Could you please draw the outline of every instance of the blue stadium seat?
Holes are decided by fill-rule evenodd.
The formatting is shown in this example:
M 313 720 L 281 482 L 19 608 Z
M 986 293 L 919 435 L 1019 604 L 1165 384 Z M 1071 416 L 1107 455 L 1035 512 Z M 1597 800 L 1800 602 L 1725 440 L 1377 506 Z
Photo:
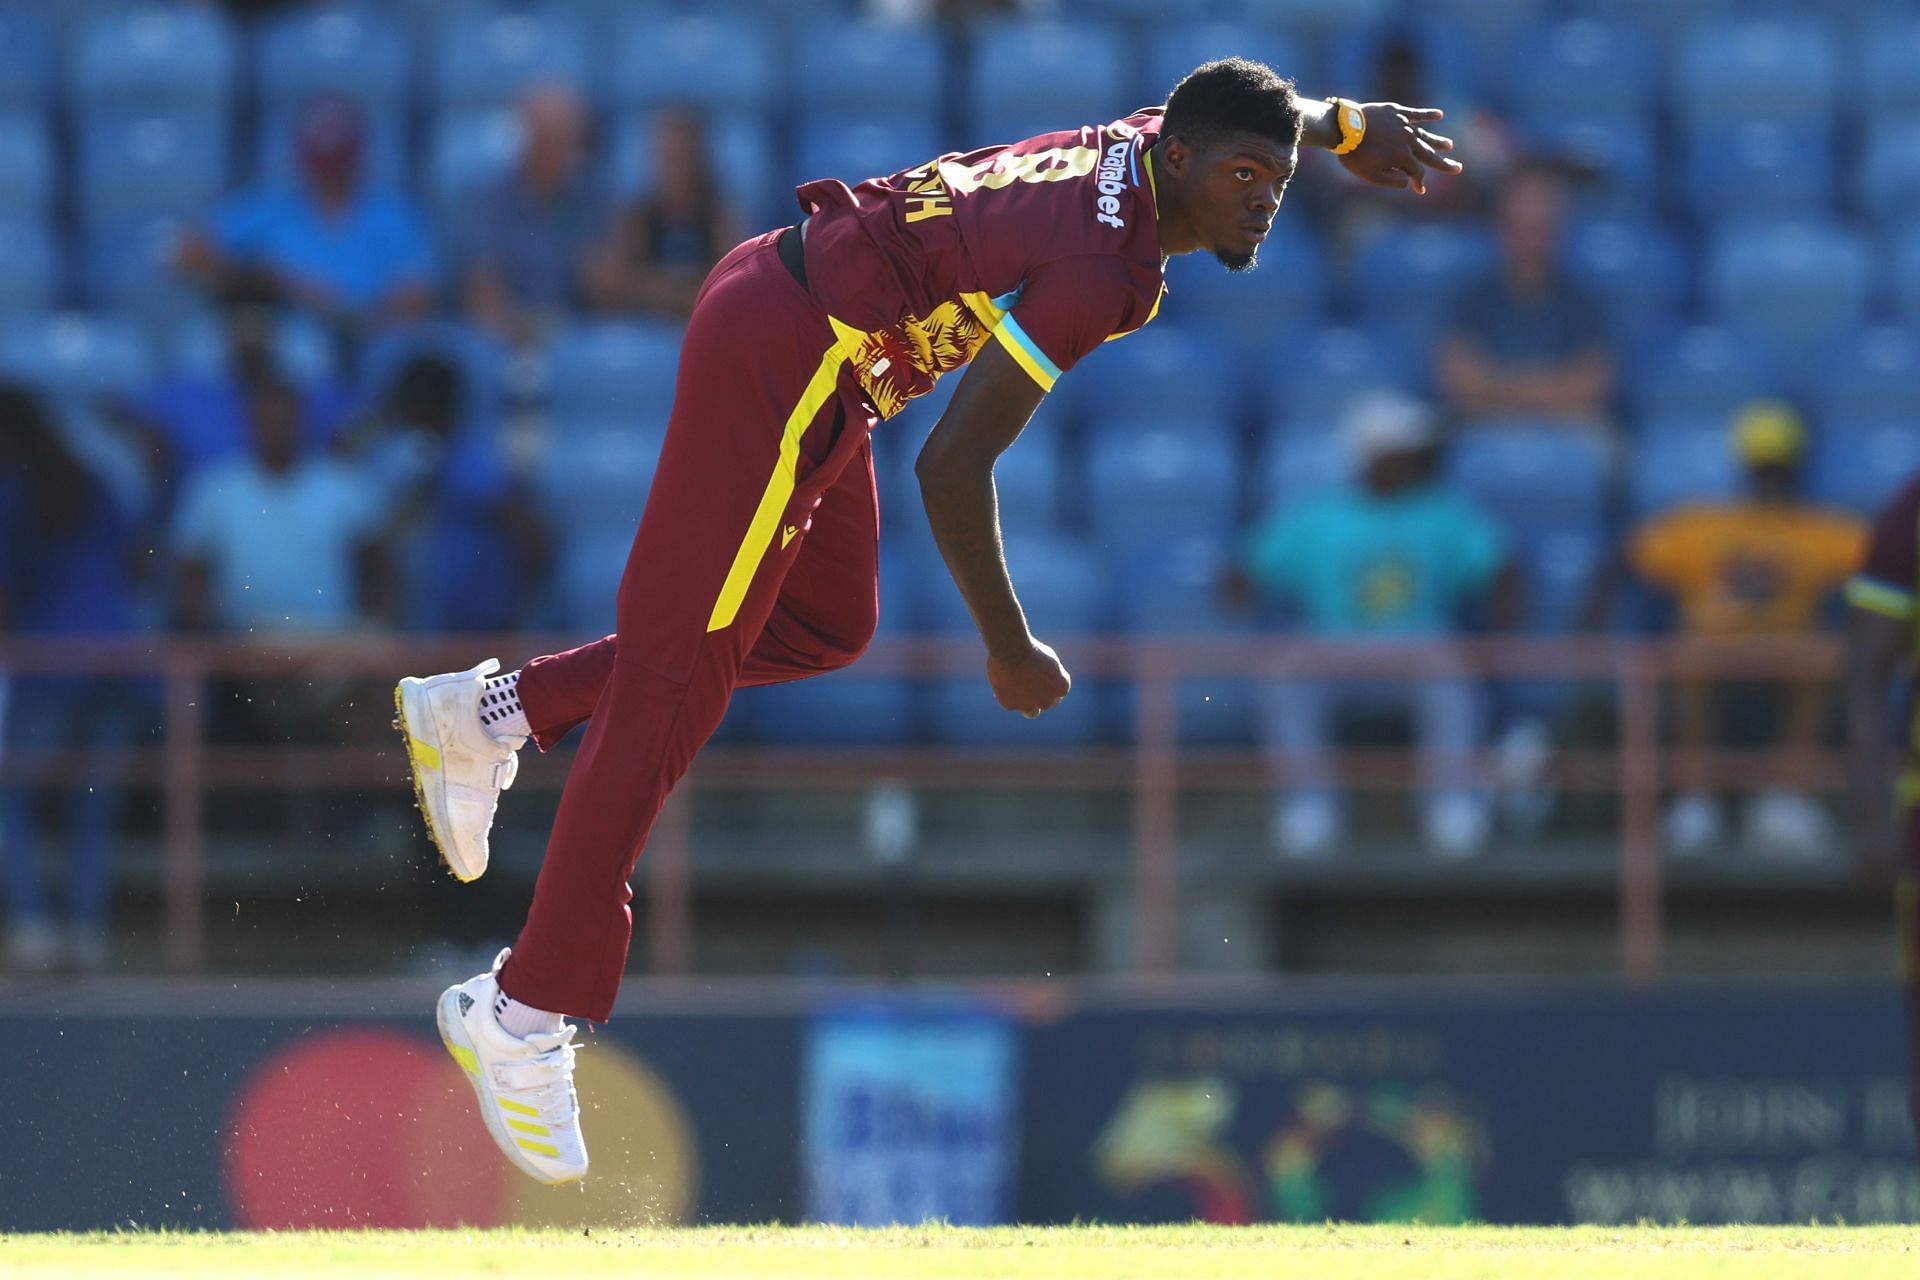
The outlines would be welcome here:
M 1346 32 L 1368 29 L 1390 17 L 1394 7 L 1390 0 L 1241 0 L 1240 6 L 1249 24 L 1255 27 L 1269 27 L 1302 34 L 1319 41 Z
M 1238 410 L 1237 363 L 1225 349 L 1202 332 L 1178 326 L 1164 315 L 1133 334 L 1095 349 L 1068 376 L 1075 386 L 1075 401 L 1088 425 L 1088 438 L 1095 443 L 1115 431 L 1154 426 L 1180 430 L 1191 427 L 1208 434 L 1233 420 Z
M 39 117 L 49 106 L 49 88 L 54 64 L 54 40 L 46 28 L 26 13 L 0 12 L 0 113 Z
M 322 93 L 352 98 L 372 117 L 391 117 L 403 112 L 408 106 L 412 53 L 407 29 L 368 5 L 327 4 L 303 7 L 266 20 L 258 33 L 256 53 L 257 81 L 264 113 L 287 118 L 309 98 Z
M 541 83 L 564 83 L 591 97 L 597 87 L 592 74 L 592 52 L 584 29 L 561 7 L 542 7 L 493 12 L 443 27 L 431 50 L 433 86 L 441 111 L 472 112 L 512 105 L 527 88 Z
M 1920 425 L 1907 422 L 1843 431 L 1822 431 L 1813 440 L 1809 490 L 1816 500 L 1867 514 L 1877 512 L 1899 486 L 1920 469 Z
M 1903 323 L 1920 325 L 1920 222 L 1913 222 L 1895 230 L 1891 238 L 1891 268 L 1885 286 L 1894 316 Z
M 80 135 L 79 190 L 83 222 L 88 228 L 99 230 L 160 217 L 197 217 L 205 214 L 229 188 L 228 156 L 222 139 L 205 133 L 188 120 L 171 116 L 120 117 L 88 125 Z
M 1541 124 L 1522 122 L 1517 135 L 1525 147 L 1561 157 L 1581 174 L 1578 202 L 1583 211 L 1644 219 L 1659 204 L 1662 173 L 1655 112 L 1635 113 L 1624 110 L 1585 119 Z
M 1609 460 L 1606 443 L 1594 433 L 1558 423 L 1505 423 L 1466 427 L 1458 433 L 1447 452 L 1448 473 L 1451 479 L 1524 537 L 1562 529 L 1599 530 L 1606 520 Z
M 1353 480 L 1354 464 L 1333 429 L 1308 428 L 1287 430 L 1269 440 L 1262 468 L 1262 485 L 1254 500 L 1256 514 L 1278 504 L 1295 501 L 1349 485 Z
M 0 115 L 0 220 L 10 221 L 43 219 L 50 214 L 54 190 L 53 154 L 45 128 L 37 118 L 30 116 Z
M 1095 434 L 1089 441 L 1087 503 L 1092 532 L 1103 549 L 1120 551 L 1182 535 L 1229 536 L 1237 523 L 1241 469 L 1238 450 L 1228 430 L 1197 422 L 1183 427 Z
M 1000 456 L 994 468 L 1001 526 L 1007 536 L 1058 534 L 1064 522 L 1067 481 L 1063 442 L 1057 432 L 1026 433 Z M 916 492 L 910 498 L 918 503 Z
M 1730 450 L 1728 425 L 1723 419 L 1693 423 L 1673 422 L 1641 431 L 1633 449 L 1629 450 L 1628 504 L 1635 519 L 1643 518 L 1684 503 L 1732 500 L 1739 490 L 1739 472 Z
M 176 216 L 157 216 L 89 227 L 84 234 L 83 272 L 87 297 L 95 304 L 138 315 L 163 333 L 182 310 L 190 310 L 200 297 L 173 269 L 173 258 L 181 237 L 189 227 L 188 219 Z
M 971 113 L 971 136 L 981 145 L 1012 142 L 1027 136 L 1113 120 L 1142 104 L 1129 101 L 1128 59 L 1120 33 L 1100 24 L 1001 20 L 976 27 L 968 82 L 963 96 Z
M 1432 342 L 1453 303 L 1465 288 L 1491 273 L 1497 260 L 1492 236 L 1485 226 L 1420 223 L 1376 235 L 1359 253 L 1354 283 L 1363 314 L 1374 335 L 1424 376 Z
M 792 185 L 821 178 L 838 178 L 852 186 L 869 178 L 887 176 L 921 165 L 940 154 L 939 131 L 931 120 L 910 115 L 903 118 L 869 119 L 814 117 L 800 128 L 794 165 L 789 174 Z
M 1865 153 L 1855 169 L 1855 199 L 1857 206 L 1884 227 L 1914 221 L 1920 208 L 1920 135 L 1903 120 L 1899 123 L 1881 122 L 1870 134 Z
M 1093 681 L 1077 682 L 1074 692 L 1063 704 L 1032 721 L 999 708 L 986 681 L 977 674 L 935 681 L 931 690 L 929 726 L 936 740 L 950 745 L 1051 746 L 1088 743 L 1100 735 L 1104 691 Z M 1036 635 L 1060 639 L 1104 633 L 1111 625 L 1108 566 L 1088 546 L 1065 538 L 1025 538 L 1008 540 L 1006 559 Z M 925 575 L 920 583 L 929 618 L 942 633 L 974 635 L 974 626 L 950 581 Z
M 1567 634 L 1577 631 L 1596 576 L 1610 555 L 1604 529 L 1597 527 L 1560 529 L 1523 541 L 1514 549 L 1526 584 L 1529 630 L 1542 634 Z M 1526 682 L 1510 692 L 1524 702 L 1554 704 L 1565 691 Z
M 904 677 L 854 672 L 837 672 L 804 680 L 737 690 L 729 716 L 744 718 L 747 732 L 759 742 L 782 745 L 862 746 L 903 744 L 917 736 L 916 682 Z M 880 608 L 875 637 L 893 637 L 905 634 L 906 603 L 899 588 L 903 570 L 897 559 L 883 554 L 880 570 Z
M 832 117 L 880 120 L 898 118 L 937 120 L 945 100 L 948 59 L 940 29 L 932 24 L 865 20 L 806 26 L 800 36 L 797 73 L 805 83 L 804 109 L 809 113 Z
M 1764 120 L 1699 124 L 1690 134 L 1689 178 L 1691 203 L 1702 221 L 1713 224 L 1825 218 L 1833 213 L 1838 189 L 1833 151 L 1825 125 L 1803 121 L 1792 124 Z
M 1109 19 L 1127 23 L 1163 21 L 1172 26 L 1191 26 L 1206 19 L 1221 7 L 1216 0 L 1060 0 L 1055 7 L 1065 16 L 1077 20 L 1096 20 Z M 1209 57 L 1227 56 L 1216 53 Z M 1251 52 L 1242 56 L 1255 57 Z
M 575 323 L 555 334 L 549 352 L 553 405 L 556 415 L 608 421 L 625 421 L 637 428 L 649 422 L 663 430 L 671 408 L 682 337 L 679 327 L 659 322 L 600 321 Z
M 21 316 L 45 311 L 54 305 L 61 290 L 60 257 L 56 243 L 43 222 L 0 219 L 0 315 Z
M 1462 63 L 1479 68 L 1488 81 L 1497 81 L 1501 74 L 1494 71 L 1514 66 L 1521 51 L 1557 7 L 1557 0 L 1421 0 L 1416 12 L 1421 25 L 1435 30 L 1460 46 Z M 1450 85 L 1451 81 L 1442 77 L 1437 83 Z
M 1312 431 L 1330 436 L 1343 423 L 1352 401 L 1383 388 L 1407 390 L 1405 377 L 1387 361 L 1387 350 L 1366 330 L 1343 327 L 1328 327 L 1315 330 L 1289 352 L 1289 359 L 1272 361 L 1272 384 L 1265 394 L 1264 417 L 1286 423 L 1290 432 Z
M 1264 363 L 1275 350 L 1300 338 L 1323 322 L 1329 292 L 1324 252 L 1297 212 L 1291 214 L 1283 207 L 1265 243 L 1260 247 L 1257 269 L 1244 273 L 1227 272 L 1209 253 L 1196 253 L 1171 260 L 1166 272 L 1168 290 L 1161 316 L 1204 331 L 1246 361 Z
M 1705 23 L 1691 31 L 1674 66 L 1673 99 L 1683 119 L 1698 129 L 1762 120 L 1824 128 L 1835 107 L 1838 71 L 1837 52 L 1826 28 L 1817 22 L 1761 19 Z
M 230 352 L 228 325 L 212 308 L 201 308 L 180 314 L 167 340 L 166 355 L 169 372 L 177 376 L 212 378 L 228 368 Z M 299 312 L 282 312 L 274 322 L 274 354 L 283 375 L 306 387 L 332 382 L 334 375 L 334 341 L 323 324 Z
M 425 185 L 433 218 L 449 242 L 476 196 L 503 179 L 517 161 L 523 141 L 517 113 L 510 107 L 502 106 L 474 112 L 444 115 L 437 121 L 430 146 Z
M 1635 386 L 1640 415 L 1647 423 L 1678 422 L 1708 422 L 1725 424 L 1741 404 L 1781 388 L 1771 380 L 1763 354 L 1729 328 L 1700 324 L 1683 329 L 1657 351 Z
M 628 421 L 602 422 L 556 419 L 533 477 L 535 491 L 554 526 L 561 557 L 555 587 L 560 624 L 589 635 L 612 632 L 618 586 L 657 465 L 663 432 Z
M 1119 624 L 1124 631 L 1140 637 L 1185 637 L 1230 635 L 1248 632 L 1253 627 L 1249 613 L 1228 608 L 1222 601 L 1222 583 L 1235 558 L 1232 542 L 1200 536 L 1179 538 L 1145 548 L 1119 565 Z M 1183 743 L 1208 746 L 1251 745 L 1256 737 L 1257 696 L 1251 679 L 1208 675 L 1182 679 L 1178 692 L 1179 734 Z M 1114 700 L 1114 719 L 1128 726 L 1138 706 L 1132 686 L 1124 686 Z
M 1612 119 L 1623 114 L 1643 118 L 1652 116 L 1657 100 L 1656 61 L 1643 36 L 1630 27 L 1591 17 L 1567 19 L 1539 30 L 1513 65 L 1512 99 L 1517 119 L 1524 125 L 1543 127 Z
M 1859 79 L 1862 92 L 1861 109 L 1868 119 L 1882 121 L 1911 119 L 1920 113 L 1920 14 L 1884 12 L 1880 21 L 1873 23 L 1860 43 Z
M 1581 222 L 1573 231 L 1568 251 L 1571 274 L 1607 301 L 1614 333 L 1624 335 L 1665 335 L 1674 327 L 1688 293 L 1686 275 L 1690 260 L 1677 241 L 1659 225 L 1621 219 L 1596 219 Z
M 557 625 L 583 637 L 610 634 L 615 631 L 618 588 L 631 547 L 640 505 L 634 505 L 634 522 L 622 532 L 615 530 L 592 536 L 573 536 L 562 539 L 553 590 Z
M 1811 405 L 1826 434 L 1843 437 L 1868 427 L 1920 423 L 1920 336 L 1911 327 L 1877 326 L 1845 334 L 1835 341 L 1823 364 L 1826 374 L 1810 387 Z
M 1115 110 L 1131 110 L 1134 106 L 1163 102 L 1176 84 L 1194 68 L 1206 62 L 1230 56 L 1241 56 L 1261 61 L 1304 84 L 1311 81 L 1314 68 L 1308 65 L 1306 48 L 1276 27 L 1215 20 L 1198 25 L 1180 16 L 1163 14 L 1146 45 L 1145 82 L 1134 94 L 1135 99 Z
M 77 33 L 69 91 L 71 105 L 77 115 L 92 119 L 167 114 L 193 120 L 200 127 L 223 124 L 231 101 L 240 62 L 236 39 L 222 11 L 216 7 L 145 2 L 127 11 L 99 14 Z
M 1864 321 L 1871 283 L 1871 258 L 1861 237 L 1839 226 L 1816 222 L 1730 230 L 1711 245 L 1706 265 L 1705 292 L 1709 313 L 1724 323 L 1761 337 L 1786 364 L 1789 377 L 1806 375 L 1805 362 L 1837 334 Z
M 128 394 L 150 379 L 153 364 L 145 337 L 137 327 L 121 319 L 74 312 L 16 323 L 0 339 L 0 365 L 9 375 L 23 379 L 62 399 L 84 400 Z
M 1573 0 L 1566 6 L 1573 16 L 1587 17 L 1623 27 L 1650 41 L 1659 54 L 1674 54 L 1687 37 L 1704 24 L 1726 20 L 1734 13 L 1738 0 Z
M 688 15 L 665 21 L 640 19 L 625 23 L 615 37 L 615 68 L 611 94 L 617 107 L 624 111 L 676 102 L 714 111 L 764 113 L 782 99 L 782 66 L 768 29 L 756 23 L 728 23 L 720 18 Z

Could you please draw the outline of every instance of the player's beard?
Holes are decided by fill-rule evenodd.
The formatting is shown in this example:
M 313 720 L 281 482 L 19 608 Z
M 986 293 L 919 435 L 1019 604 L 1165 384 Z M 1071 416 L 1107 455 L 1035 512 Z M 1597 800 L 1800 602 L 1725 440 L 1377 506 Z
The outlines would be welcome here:
M 1244 273 L 1252 271 L 1257 265 L 1257 252 L 1242 254 L 1229 253 L 1223 250 L 1216 250 L 1215 257 L 1230 273 Z

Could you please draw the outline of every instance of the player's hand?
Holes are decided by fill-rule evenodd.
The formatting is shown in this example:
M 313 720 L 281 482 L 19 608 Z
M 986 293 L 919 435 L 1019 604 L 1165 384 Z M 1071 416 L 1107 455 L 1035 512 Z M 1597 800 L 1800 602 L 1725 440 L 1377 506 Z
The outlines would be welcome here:
M 1025 651 L 1003 656 L 990 656 L 987 663 L 987 677 L 1002 708 L 1033 718 L 1059 704 L 1071 689 L 1071 677 L 1052 648 L 1040 641 L 1029 638 L 1029 647 Z
M 1428 169 L 1455 175 L 1463 170 L 1462 164 L 1448 155 L 1455 146 L 1452 139 L 1425 127 L 1443 118 L 1443 110 L 1411 108 L 1392 103 L 1366 103 L 1361 108 L 1366 118 L 1366 133 L 1357 149 L 1337 158 L 1348 171 L 1372 184 L 1400 188 L 1410 187 L 1424 196 Z

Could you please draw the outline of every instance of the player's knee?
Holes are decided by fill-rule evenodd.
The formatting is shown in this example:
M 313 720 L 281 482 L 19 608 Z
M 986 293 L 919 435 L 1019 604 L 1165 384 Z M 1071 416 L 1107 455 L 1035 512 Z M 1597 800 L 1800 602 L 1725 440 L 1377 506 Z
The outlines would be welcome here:
M 824 638 L 821 655 L 823 671 L 836 670 L 850 665 L 866 652 L 876 632 L 878 620 L 877 600 L 874 607 L 866 611 L 849 626 L 838 629 L 834 635 Z

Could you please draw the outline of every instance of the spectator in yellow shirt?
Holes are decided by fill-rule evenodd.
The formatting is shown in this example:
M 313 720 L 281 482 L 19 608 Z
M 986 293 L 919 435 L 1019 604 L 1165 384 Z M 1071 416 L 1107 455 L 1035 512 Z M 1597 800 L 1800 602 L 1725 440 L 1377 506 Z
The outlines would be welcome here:
M 1802 499 L 1798 490 L 1807 435 L 1798 414 L 1787 404 L 1765 400 L 1746 406 L 1733 421 L 1730 445 L 1746 476 L 1747 497 L 1737 502 L 1683 506 L 1649 519 L 1631 537 L 1627 555 L 1637 575 L 1675 600 L 1682 630 L 1689 635 L 1727 637 L 1807 634 L 1818 629 L 1822 609 L 1859 564 L 1868 535 L 1864 523 L 1850 514 L 1818 507 Z M 1736 704 L 1724 698 L 1730 684 L 1700 678 L 1677 685 L 1675 741 L 1683 751 L 1709 747 L 1725 711 L 1769 705 L 1777 709 L 1771 738 L 1784 749 L 1808 751 L 1818 744 L 1831 692 L 1822 681 L 1765 682 Z M 1747 842 L 1762 852 L 1814 857 L 1831 846 L 1831 819 L 1804 789 L 1761 791 L 1746 808 Z M 1683 765 L 1678 781 L 1681 791 L 1666 816 L 1667 845 L 1675 854 L 1693 854 L 1722 840 L 1723 820 L 1718 802 Z

